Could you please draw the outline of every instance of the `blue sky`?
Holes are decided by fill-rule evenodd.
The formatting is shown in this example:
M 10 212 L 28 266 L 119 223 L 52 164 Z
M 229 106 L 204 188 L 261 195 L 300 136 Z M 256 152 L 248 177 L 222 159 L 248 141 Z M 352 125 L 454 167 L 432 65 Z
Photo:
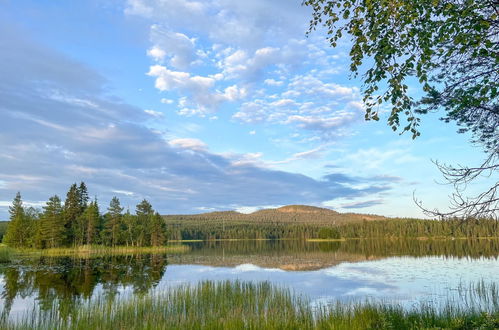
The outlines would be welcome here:
M 306 38 L 310 11 L 298 1 L 240 1 L 131 0 L 119 1 L 0 1 L 0 218 L 7 218 L 7 207 L 17 191 L 21 192 L 26 203 L 40 208 L 52 193 L 64 197 L 69 184 L 83 180 L 105 206 L 114 194 L 132 210 L 137 202 L 146 197 L 160 213 L 196 213 L 205 211 L 234 209 L 246 211 L 289 204 L 307 204 L 332 208 L 344 212 L 373 213 L 391 216 L 422 217 L 413 200 L 413 193 L 429 207 L 445 208 L 451 188 L 435 183 L 443 180 L 431 159 L 454 164 L 473 164 L 484 158 L 481 149 L 470 146 L 467 135 L 457 135 L 455 125 L 440 123 L 438 113 L 422 117 L 422 136 L 415 141 L 407 134 L 394 133 L 385 123 L 387 115 L 382 108 L 380 122 L 364 122 L 360 80 L 349 76 L 349 40 L 344 39 L 335 50 L 329 47 L 320 30 Z M 418 96 L 419 86 L 414 83 L 409 86 L 413 95 Z M 470 191 L 481 189 L 479 181 Z

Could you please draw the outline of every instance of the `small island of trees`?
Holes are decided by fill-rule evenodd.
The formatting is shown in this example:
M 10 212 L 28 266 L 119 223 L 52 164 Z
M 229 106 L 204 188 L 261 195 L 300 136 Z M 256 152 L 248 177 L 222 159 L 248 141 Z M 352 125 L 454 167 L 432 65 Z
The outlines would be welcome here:
M 42 211 L 23 205 L 21 194 L 18 192 L 9 208 L 10 220 L 3 241 L 6 245 L 16 248 L 31 248 L 44 249 L 87 245 L 124 246 L 146 247 L 151 246 L 155 247 L 164 245 L 167 240 L 167 228 L 161 216 L 146 199 L 137 204 L 134 215 L 128 209 L 125 213 L 117 197 L 112 197 L 106 213 L 101 214 L 97 199 L 90 201 L 85 183 L 81 181 L 80 185 L 72 184 L 63 203 L 57 195 L 50 197 Z

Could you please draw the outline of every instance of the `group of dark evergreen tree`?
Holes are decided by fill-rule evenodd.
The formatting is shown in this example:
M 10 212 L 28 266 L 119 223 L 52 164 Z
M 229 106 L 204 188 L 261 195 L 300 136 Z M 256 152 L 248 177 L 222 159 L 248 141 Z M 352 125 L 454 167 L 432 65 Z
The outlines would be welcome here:
M 24 207 L 19 191 L 9 208 L 10 220 L 3 241 L 7 245 L 18 248 L 52 248 L 73 246 L 102 244 L 108 246 L 117 246 L 121 245 L 142 247 L 147 246 L 160 246 L 165 244 L 167 240 L 167 231 L 165 223 L 160 214 L 154 211 L 151 204 L 145 199 L 136 206 L 136 211 L 134 215 L 128 210 L 123 214 L 124 209 L 117 197 L 113 197 L 105 214 L 100 213 L 97 199 L 90 201 L 85 183 L 81 182 L 79 186 L 75 183 L 69 188 L 64 205 L 57 195 L 51 196 L 41 212 L 31 207 Z

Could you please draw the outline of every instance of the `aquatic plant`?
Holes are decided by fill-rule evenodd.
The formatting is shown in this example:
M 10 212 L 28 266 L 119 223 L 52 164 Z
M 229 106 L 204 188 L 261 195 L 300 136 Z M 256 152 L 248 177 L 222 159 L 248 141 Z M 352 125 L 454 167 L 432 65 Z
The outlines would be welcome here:
M 464 309 L 450 305 L 440 309 L 423 304 L 408 311 L 397 305 L 374 303 L 363 303 L 351 304 L 338 302 L 313 308 L 309 300 L 286 289 L 264 282 L 257 283 L 243 282 L 216 282 L 206 281 L 193 286 L 183 286 L 172 288 L 160 294 L 152 294 L 124 299 L 107 299 L 103 297 L 90 302 L 83 303 L 69 311 L 62 312 L 56 308 L 45 312 L 27 314 L 16 323 L 6 320 L 0 326 L 11 329 L 151 329 L 163 328 L 174 329 L 316 329 L 405 329 L 426 328 L 493 329 L 499 327 L 499 309 L 489 312 L 476 309 Z
M 0 263 L 6 263 L 11 261 L 14 254 L 14 250 L 13 249 L 6 246 L 0 245 Z
M 49 257 L 66 256 L 74 256 L 83 258 L 88 257 L 103 256 L 110 255 L 145 254 L 168 253 L 180 253 L 187 252 L 191 249 L 186 245 L 177 244 L 171 245 L 146 247 L 126 246 L 119 246 L 111 247 L 100 245 L 86 245 L 74 247 L 43 249 L 27 249 L 21 250 L 22 254 L 45 256 Z

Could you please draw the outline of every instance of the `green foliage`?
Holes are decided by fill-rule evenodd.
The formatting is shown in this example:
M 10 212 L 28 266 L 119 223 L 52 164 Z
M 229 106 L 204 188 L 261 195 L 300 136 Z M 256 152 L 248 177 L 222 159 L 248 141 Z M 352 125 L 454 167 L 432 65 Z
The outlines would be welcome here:
M 86 225 L 86 239 L 85 244 L 90 245 L 100 243 L 99 234 L 101 230 L 102 225 L 101 224 L 101 217 L 99 213 L 99 207 L 96 199 L 95 201 L 91 202 L 85 210 L 82 216 L 83 217 L 83 221 Z
M 319 25 L 324 25 L 331 46 L 336 47 L 340 39 L 348 33 L 353 43 L 350 52 L 350 70 L 355 76 L 362 71 L 364 100 L 366 107 L 366 119 L 379 120 L 380 105 L 387 102 L 392 109 L 387 122 L 395 131 L 402 125 L 402 131 L 411 131 L 413 138 L 420 134 L 418 128 L 420 120 L 416 115 L 443 107 L 447 113 L 444 119 L 456 121 L 463 131 L 472 130 L 476 139 L 492 151 L 498 147 L 497 128 L 499 124 L 498 101 L 499 76 L 496 69 L 499 65 L 499 14 L 497 10 L 497 2 L 485 0 L 417 0 L 374 1 L 370 0 L 305 0 L 304 4 L 311 7 L 313 11 L 309 33 Z M 411 78 L 417 79 L 426 94 L 418 103 L 409 94 L 407 82 Z M 405 116 L 407 124 L 401 124 L 401 116 Z
M 108 208 L 108 212 L 105 216 L 104 228 L 103 235 L 103 242 L 107 245 L 114 246 L 118 244 L 120 236 L 122 221 L 122 214 L 123 208 L 121 207 L 119 199 L 117 197 L 113 197 Z
M 248 215 L 232 212 L 216 212 L 198 215 L 169 216 L 165 217 L 171 239 L 176 240 L 250 239 L 305 239 L 370 238 L 438 238 L 443 237 L 466 238 L 497 237 L 499 232 L 499 221 L 486 219 L 476 220 L 470 219 L 464 222 L 458 219 L 450 220 L 389 219 L 367 215 L 362 216 L 354 214 L 339 214 L 335 213 L 327 216 L 323 215 L 315 218 L 316 214 L 303 214 L 276 212 L 258 212 Z
M 0 221 L 0 242 L 2 242 L 2 241 L 7 230 L 7 229 L 9 222 L 5 221 Z
M 88 204 L 88 195 L 87 188 L 84 182 L 81 182 L 79 186 L 75 183 L 71 185 L 66 197 L 64 205 L 65 236 L 66 234 L 65 244 L 80 245 L 84 243 L 86 234 L 86 224 L 82 216 Z
M 118 198 L 113 196 L 105 216 L 101 216 L 97 199 L 89 203 L 86 184 L 81 182 L 79 186 L 72 184 L 68 192 L 63 207 L 58 196 L 51 197 L 40 215 L 34 208 L 23 208 L 20 192 L 16 196 L 10 209 L 11 221 L 5 224 L 0 223 L 0 238 L 4 238 L 4 242 L 10 246 L 18 248 L 32 248 L 51 249 L 63 247 L 102 244 L 109 246 L 125 246 L 144 247 L 149 246 L 158 247 L 166 244 L 168 236 L 166 226 L 162 217 L 154 211 L 151 204 L 146 200 L 141 201 L 136 208 L 137 214 L 133 215 L 128 211 L 124 214 Z M 4 237 L 4 229 L 6 233 Z
M 358 304 L 340 303 L 312 307 L 309 300 L 267 282 L 254 283 L 250 282 L 221 282 L 205 281 L 193 286 L 184 286 L 172 288 L 161 294 L 136 296 L 130 299 L 102 298 L 63 313 L 55 306 L 45 312 L 28 314 L 17 323 L 10 323 L 7 319 L 3 325 L 10 329 L 23 329 L 27 328 L 44 329 L 158 329 L 328 329 L 459 329 L 493 329 L 499 327 L 499 311 L 465 310 L 454 308 L 450 305 L 441 309 L 422 304 L 409 310 L 397 305 L 377 303 Z
M 7 263 L 11 261 L 13 257 L 14 253 L 14 251 L 12 248 L 5 246 L 0 245 L 0 264 L 3 263 Z
M 321 239 L 337 239 L 341 238 L 340 231 L 339 233 L 338 229 L 329 227 L 324 227 L 326 228 L 321 228 L 318 233 L 318 238 Z
M 36 242 L 36 246 L 42 248 L 54 248 L 62 246 L 64 244 L 66 235 L 65 236 L 66 230 L 63 209 L 60 198 L 56 195 L 55 195 L 49 199 L 49 200 L 44 207 L 44 210 L 39 221 Z
M 20 248 L 30 246 L 32 242 L 32 237 L 34 230 L 34 221 L 37 216 L 37 212 L 32 208 L 24 208 L 22 201 L 21 194 L 18 192 L 15 197 L 12 204 L 9 208 L 10 218 L 3 242 L 12 247 Z
M 153 246 L 160 246 L 165 244 L 166 240 L 166 225 L 164 220 L 159 213 L 155 213 L 150 220 L 151 221 L 150 226 L 150 245 Z
M 3 242 L 11 246 L 22 246 L 24 242 L 24 237 L 23 233 L 25 216 L 24 213 L 24 208 L 22 204 L 22 200 L 20 192 L 17 193 L 12 203 L 12 206 L 9 206 L 10 221 L 4 238 Z

